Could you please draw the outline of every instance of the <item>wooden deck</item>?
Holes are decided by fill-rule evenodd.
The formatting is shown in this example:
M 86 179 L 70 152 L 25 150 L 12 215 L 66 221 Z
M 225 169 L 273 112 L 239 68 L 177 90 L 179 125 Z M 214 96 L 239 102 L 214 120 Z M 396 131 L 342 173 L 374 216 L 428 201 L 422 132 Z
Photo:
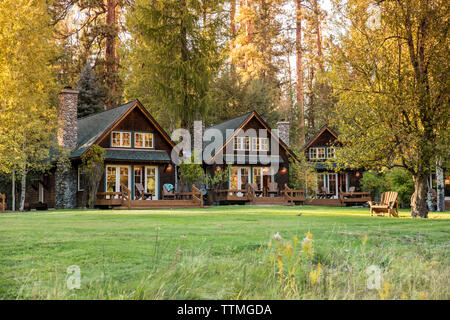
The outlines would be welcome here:
M 306 201 L 304 190 L 298 190 L 290 189 L 286 184 L 284 190 L 280 191 L 278 195 L 268 196 L 264 196 L 258 195 L 250 184 L 249 184 L 247 189 L 230 189 L 216 190 L 213 197 L 214 201 L 223 204 L 231 204 L 236 203 L 252 205 L 292 205 Z
M 189 193 L 183 193 L 183 199 L 167 200 L 131 200 L 131 191 L 125 186 L 121 184 L 121 192 L 103 192 L 97 193 L 97 198 L 95 202 L 95 206 L 122 209 L 162 209 L 185 208 L 199 208 L 204 207 L 203 196 L 202 192 L 193 185 L 193 191 Z

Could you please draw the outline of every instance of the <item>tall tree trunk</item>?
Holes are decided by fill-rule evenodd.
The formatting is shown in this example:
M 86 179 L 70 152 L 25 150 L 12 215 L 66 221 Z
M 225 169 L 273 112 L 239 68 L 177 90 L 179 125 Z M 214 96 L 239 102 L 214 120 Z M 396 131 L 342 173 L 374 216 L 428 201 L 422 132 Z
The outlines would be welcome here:
M 180 39 L 181 58 L 184 64 L 188 59 L 187 36 L 187 32 L 186 27 L 184 21 L 184 11 L 186 7 L 186 0 L 180 0 L 180 16 L 181 20 Z M 186 72 L 184 69 L 182 79 L 182 83 L 184 92 L 183 93 L 183 99 L 182 106 L 183 110 L 181 114 L 181 127 L 190 129 L 191 125 L 191 121 L 188 121 L 186 115 L 188 114 L 187 110 L 189 110 L 188 95 L 188 81 Z M 192 115 L 194 118 L 198 115 Z
M 296 53 L 297 85 L 297 102 L 300 112 L 300 126 L 299 124 L 300 132 L 300 145 L 303 146 L 305 142 L 305 125 L 304 116 L 303 93 L 303 83 L 302 60 L 302 43 L 301 36 L 302 28 L 301 30 L 302 18 L 302 11 L 301 4 L 302 0 L 296 0 Z
M 15 174 L 15 170 L 13 170 L 12 173 L 12 191 L 12 211 L 15 211 L 16 209 L 16 188 L 15 181 L 16 179 Z
M 313 7 L 314 12 L 315 16 L 315 26 L 316 40 L 317 52 L 319 69 L 322 73 L 324 70 L 322 56 L 323 58 L 322 51 L 321 37 L 320 26 L 320 9 L 318 4 L 318 0 L 314 0 Z
M 21 169 L 21 188 L 20 207 L 19 211 L 24 211 L 25 198 L 26 192 L 26 178 L 27 174 L 26 169 L 26 165 L 24 164 Z
M 411 214 L 413 218 L 416 217 L 427 218 L 428 216 L 427 198 L 428 186 L 428 177 L 426 173 L 419 173 L 414 175 L 413 176 L 415 190 L 411 198 Z
M 115 100 L 116 90 L 117 63 L 116 50 L 116 0 L 107 0 L 107 6 L 106 23 L 108 30 L 106 37 L 105 46 L 105 51 L 106 75 L 108 90 L 108 97 L 107 102 L 104 107 L 107 109 L 112 108 Z
M 236 0 L 231 0 L 230 3 L 231 7 L 230 22 L 230 33 L 231 37 L 230 42 L 230 60 L 231 72 L 233 76 L 234 77 L 235 77 L 236 71 L 233 61 L 232 56 L 234 52 L 235 47 L 236 27 L 235 14 L 236 16 Z
M 436 164 L 436 176 L 437 184 L 436 188 L 437 198 L 437 211 L 440 212 L 444 212 L 445 210 L 445 195 L 444 174 L 442 166 L 442 161 L 439 159 Z

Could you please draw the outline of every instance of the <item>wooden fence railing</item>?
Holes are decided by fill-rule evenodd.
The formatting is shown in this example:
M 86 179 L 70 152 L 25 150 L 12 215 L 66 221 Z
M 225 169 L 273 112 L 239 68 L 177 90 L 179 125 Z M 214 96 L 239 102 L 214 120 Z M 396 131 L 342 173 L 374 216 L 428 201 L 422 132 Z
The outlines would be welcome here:
M 253 202 L 256 195 L 255 194 L 255 189 L 249 182 L 247 185 L 247 191 L 248 189 L 247 194 L 248 200 L 251 202 Z
M 6 195 L 0 193 L 0 208 L 2 212 L 6 211 Z
M 129 208 L 127 209 L 131 209 L 131 191 L 128 187 L 123 184 L 121 184 L 122 200 L 122 205 L 125 205 Z
M 199 203 L 200 207 L 203 207 L 203 192 L 194 185 L 192 185 L 192 200 Z
M 289 188 L 287 184 L 285 184 L 285 188 L 282 192 L 282 193 L 286 200 L 288 204 L 290 204 L 294 205 L 295 203 L 295 201 L 305 201 L 306 199 L 304 190 L 296 190 Z

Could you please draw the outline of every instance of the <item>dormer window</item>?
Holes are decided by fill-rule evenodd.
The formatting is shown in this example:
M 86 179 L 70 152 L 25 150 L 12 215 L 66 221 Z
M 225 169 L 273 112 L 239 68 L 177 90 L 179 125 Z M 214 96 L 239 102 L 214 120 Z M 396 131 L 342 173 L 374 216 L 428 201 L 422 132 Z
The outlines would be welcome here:
M 111 146 L 114 147 L 131 147 L 131 145 L 130 132 L 125 132 L 113 131 L 111 137 Z
M 143 133 L 137 132 L 134 137 L 135 139 L 135 148 L 153 148 L 153 134 L 151 133 Z

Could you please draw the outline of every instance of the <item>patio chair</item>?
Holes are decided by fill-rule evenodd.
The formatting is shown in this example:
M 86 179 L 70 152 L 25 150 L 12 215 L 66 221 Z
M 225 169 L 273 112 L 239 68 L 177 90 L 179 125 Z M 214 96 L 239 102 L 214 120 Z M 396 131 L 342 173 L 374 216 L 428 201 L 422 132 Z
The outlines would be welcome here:
M 392 215 L 398 218 L 398 193 L 393 191 L 383 192 L 382 196 L 381 201 L 368 201 L 370 208 L 370 213 L 371 217 L 375 212 L 375 214 L 384 216 L 385 213 L 388 213 L 389 218 Z
M 254 183 L 250 183 L 250 184 L 253 188 L 255 192 L 256 197 L 257 196 L 261 196 L 263 194 L 263 190 L 258 188 L 256 184 Z
M 321 190 L 322 190 L 321 195 L 323 195 L 323 197 L 328 199 L 332 197 L 333 196 L 335 195 L 331 193 L 330 193 L 328 189 L 329 188 L 327 188 L 323 186 L 322 185 Z
M 135 186 L 138 192 L 136 199 L 139 200 L 146 200 L 150 198 L 151 199 L 153 195 L 151 192 L 146 192 L 142 184 L 143 183 L 136 183 Z
M 275 182 L 269 182 L 268 184 L 268 188 L 267 193 L 269 197 L 272 195 L 276 196 L 280 195 L 279 194 L 278 184 Z
M 164 200 L 172 199 L 174 200 L 176 195 L 174 189 L 173 189 L 170 191 L 168 191 L 166 185 L 163 185 L 162 194 L 163 201 Z

